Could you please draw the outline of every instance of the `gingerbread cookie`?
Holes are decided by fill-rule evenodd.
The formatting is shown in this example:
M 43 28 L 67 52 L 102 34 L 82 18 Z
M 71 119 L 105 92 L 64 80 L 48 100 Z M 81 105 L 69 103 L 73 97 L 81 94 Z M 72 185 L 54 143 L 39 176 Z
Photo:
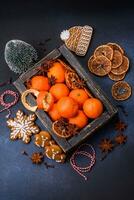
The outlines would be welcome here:
M 39 132 L 39 130 L 38 126 L 34 124 L 35 118 L 36 120 L 36 116 L 35 114 L 25 115 L 22 111 L 18 110 L 16 114 L 16 118 L 7 120 L 7 124 L 8 126 L 11 130 L 10 138 L 11 140 L 22 139 L 23 142 L 25 143 L 29 143 L 31 138 L 32 134 L 35 134 Z
M 40 131 L 38 135 L 37 133 L 34 138 L 35 138 L 35 141 L 34 142 L 36 146 L 40 147 L 44 147 L 49 146 L 56 143 L 55 142 L 54 139 L 53 141 L 50 134 L 46 131 Z
M 56 144 L 54 140 L 52 140 L 52 138 L 49 132 L 45 131 L 40 131 L 38 135 L 37 133 L 35 136 L 35 142 L 34 140 L 35 145 L 39 147 L 43 147 L 44 149 L 44 154 L 47 158 L 55 160 L 56 162 L 63 163 L 65 160 L 66 156 L 65 154 L 60 147 Z

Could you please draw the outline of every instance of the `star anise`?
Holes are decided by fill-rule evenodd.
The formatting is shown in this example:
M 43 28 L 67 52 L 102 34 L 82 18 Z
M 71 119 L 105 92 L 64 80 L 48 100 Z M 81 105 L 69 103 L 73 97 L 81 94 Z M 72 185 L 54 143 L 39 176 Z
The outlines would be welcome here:
M 51 75 L 52 76 L 47 79 L 49 79 L 49 83 L 51 86 L 55 84 L 56 83 L 56 79 L 55 76 Z
M 42 153 L 33 153 L 31 157 L 32 163 L 35 164 L 40 164 L 44 161 L 43 160 L 44 157 Z
M 118 121 L 115 125 L 115 131 L 116 129 L 119 133 L 120 132 L 124 131 L 127 127 L 127 126 L 124 122 L 120 121 Z
M 81 79 L 79 79 L 79 81 L 75 83 L 77 88 L 79 88 L 80 89 L 85 87 L 85 80 Z
M 127 136 L 121 133 L 122 134 L 117 135 L 115 138 L 115 142 L 120 145 L 123 144 L 125 144 L 127 140 Z
M 59 120 L 59 124 L 58 125 L 62 131 L 63 132 L 66 134 L 71 136 L 72 135 L 76 135 L 78 130 L 78 127 L 76 125 L 72 124 L 69 123 L 68 119 L 62 118 Z
M 103 139 L 99 145 L 99 149 L 100 148 L 102 152 L 108 153 L 108 152 L 112 151 L 112 150 L 114 147 L 114 145 L 110 139 Z
M 47 72 L 48 72 L 54 61 L 55 60 L 47 60 L 45 61 L 38 67 L 37 68 L 39 76 L 40 75 L 41 75 L 45 76 Z

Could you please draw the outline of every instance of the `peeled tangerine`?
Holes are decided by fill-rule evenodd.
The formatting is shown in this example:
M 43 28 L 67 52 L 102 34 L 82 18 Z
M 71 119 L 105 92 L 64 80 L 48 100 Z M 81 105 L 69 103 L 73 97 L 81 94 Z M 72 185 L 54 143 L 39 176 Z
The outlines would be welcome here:
M 41 91 L 37 97 L 37 101 L 36 99 L 37 103 L 38 109 L 44 109 L 45 112 L 46 110 L 46 112 L 50 110 L 52 107 L 54 103 L 54 98 L 50 92 L 45 91 Z
M 103 112 L 103 105 L 101 101 L 99 99 L 95 98 L 90 98 L 86 100 L 83 106 L 84 113 L 90 118 L 93 119 L 98 118 Z

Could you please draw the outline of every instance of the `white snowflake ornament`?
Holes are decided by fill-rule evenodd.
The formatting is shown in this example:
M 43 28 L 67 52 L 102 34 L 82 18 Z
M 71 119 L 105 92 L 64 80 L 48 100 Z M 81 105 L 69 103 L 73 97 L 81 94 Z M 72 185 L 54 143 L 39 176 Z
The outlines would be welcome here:
M 24 114 L 22 111 L 18 110 L 16 114 L 16 118 L 7 120 L 7 124 L 10 129 L 11 129 L 10 138 L 11 140 L 22 139 L 23 142 L 25 143 L 29 143 L 31 139 L 31 137 L 34 133 L 35 134 L 39 133 L 39 128 L 34 122 L 36 118 L 36 115 L 35 114 L 25 115 Z

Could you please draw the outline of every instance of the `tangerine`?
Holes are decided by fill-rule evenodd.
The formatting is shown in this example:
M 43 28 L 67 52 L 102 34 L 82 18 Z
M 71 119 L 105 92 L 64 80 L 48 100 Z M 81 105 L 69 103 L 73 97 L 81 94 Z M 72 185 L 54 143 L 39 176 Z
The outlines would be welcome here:
M 52 65 L 52 66 L 49 70 L 47 74 L 47 75 L 49 78 L 53 76 L 54 78 L 55 76 L 56 82 L 56 83 L 60 83 L 64 82 L 65 78 L 65 69 L 63 65 L 59 62 L 54 62 Z
M 57 104 L 55 103 L 49 112 L 49 115 L 53 121 L 55 121 L 61 118 L 60 114 L 59 113 L 57 108 Z
M 50 88 L 50 92 L 54 97 L 57 101 L 58 100 L 62 97 L 70 95 L 69 94 L 69 90 L 67 86 L 63 83 L 57 83 Z
M 44 90 L 48 91 L 50 88 L 50 86 L 48 78 L 43 76 L 37 75 L 38 76 L 34 76 L 31 80 L 31 88 L 39 91 L 44 91 Z
M 69 119 L 69 123 L 74 124 L 80 128 L 82 128 L 86 126 L 88 122 L 88 118 L 84 113 L 83 111 L 79 110 L 77 115 L 74 117 Z
M 86 115 L 90 118 L 95 119 L 101 115 L 103 111 L 103 105 L 101 101 L 99 99 L 95 98 L 90 98 L 86 100 L 83 106 L 83 110 Z
M 80 108 L 81 108 L 83 104 L 86 100 L 87 99 L 89 98 L 88 95 L 84 89 L 75 89 L 71 91 L 69 95 L 69 96 L 75 100 L 78 104 Z
M 76 101 L 70 97 L 62 97 L 57 103 L 57 107 L 58 111 L 62 117 L 66 118 L 70 118 L 75 116 L 77 114 L 78 110 L 78 105 Z

